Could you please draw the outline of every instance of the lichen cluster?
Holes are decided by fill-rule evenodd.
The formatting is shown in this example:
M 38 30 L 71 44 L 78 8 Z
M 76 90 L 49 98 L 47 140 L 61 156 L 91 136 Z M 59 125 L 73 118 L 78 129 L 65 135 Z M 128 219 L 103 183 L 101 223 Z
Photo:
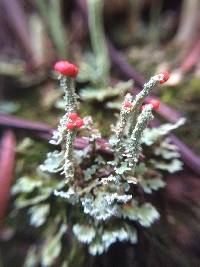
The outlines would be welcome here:
M 79 127 L 69 127 L 70 119 L 77 116 L 78 108 L 77 96 L 75 92 L 74 77 L 63 75 L 59 76 L 60 86 L 64 89 L 65 114 L 61 119 L 50 143 L 58 146 L 58 150 L 48 153 L 47 158 L 37 171 L 35 177 L 25 176 L 18 179 L 13 189 L 13 193 L 17 195 L 16 204 L 17 208 L 28 208 L 31 224 L 42 229 L 44 238 L 42 248 L 38 249 L 34 246 L 30 252 L 27 261 L 31 259 L 42 263 L 42 266 L 50 266 L 58 259 L 62 259 L 63 265 L 68 263 L 70 256 L 66 257 L 65 245 L 69 242 L 66 233 L 73 232 L 75 239 L 88 245 L 89 253 L 93 255 L 101 254 L 109 249 L 111 245 L 117 241 L 127 241 L 133 244 L 137 243 L 139 227 L 150 227 L 154 221 L 158 219 L 160 215 L 156 208 L 144 198 L 146 194 L 150 194 L 166 185 L 162 179 L 163 171 L 174 172 L 182 169 L 182 163 L 179 159 L 180 155 L 176 148 L 165 135 L 185 122 L 183 118 L 175 124 L 165 124 L 156 128 L 148 128 L 148 124 L 153 118 L 154 104 L 144 104 L 145 97 L 147 97 L 151 89 L 165 79 L 165 74 L 161 73 L 152 77 L 149 82 L 145 84 L 143 90 L 135 97 L 129 94 L 125 96 L 116 126 L 112 126 L 112 133 L 108 142 L 103 140 L 104 149 L 102 149 L 100 132 L 95 127 L 90 116 L 85 118 Z M 79 130 L 86 145 L 78 149 L 74 149 L 74 144 Z

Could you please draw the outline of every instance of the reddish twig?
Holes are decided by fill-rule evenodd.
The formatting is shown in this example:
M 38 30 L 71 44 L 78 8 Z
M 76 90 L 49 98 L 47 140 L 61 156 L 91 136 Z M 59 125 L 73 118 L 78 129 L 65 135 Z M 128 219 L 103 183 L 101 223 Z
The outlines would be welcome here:
M 34 131 L 47 132 L 52 132 L 52 127 L 47 124 L 39 122 L 35 122 L 19 118 L 18 118 L 14 116 L 2 113 L 0 113 L 0 125 L 3 126 L 8 127 L 17 128 Z
M 140 88 L 142 88 L 144 83 L 145 83 L 146 79 L 135 70 L 126 60 L 121 53 L 116 50 L 109 39 L 107 37 L 107 44 L 110 56 L 114 66 L 117 65 L 117 67 L 124 79 L 130 79 L 130 78 L 134 80 L 136 86 L 137 86 Z
M 181 69 L 182 73 L 184 73 L 188 72 L 191 68 L 199 62 L 200 56 L 200 38 L 191 50 L 189 54 L 187 56 L 182 63 L 180 67 L 180 71 Z
M 13 174 L 15 163 L 15 153 L 16 141 L 14 133 L 10 130 L 4 130 L 0 145 L 0 197 L 0 223 L 2 224 L 6 210 L 7 206 L 8 206 L 9 194 L 11 183 L 13 178 Z

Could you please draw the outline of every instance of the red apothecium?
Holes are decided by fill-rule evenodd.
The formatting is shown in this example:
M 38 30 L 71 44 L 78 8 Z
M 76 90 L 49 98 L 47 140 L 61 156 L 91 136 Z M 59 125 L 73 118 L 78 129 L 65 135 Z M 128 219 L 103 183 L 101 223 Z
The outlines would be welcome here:
M 75 125 L 79 128 L 81 128 L 84 124 L 83 119 L 78 119 L 75 121 Z
M 163 74 L 163 79 L 158 82 L 161 84 L 162 84 L 166 82 L 170 77 L 170 73 L 166 71 L 162 72 L 159 74 Z
M 71 113 L 68 115 L 69 119 L 71 119 L 72 121 L 76 121 L 79 117 L 77 113 Z
M 84 123 L 83 119 L 79 117 L 77 113 L 71 113 L 67 115 L 69 116 L 67 117 L 71 120 L 68 122 L 67 122 L 66 126 L 68 130 L 71 130 L 75 128 L 75 127 L 80 128 L 84 125 Z
M 131 108 L 132 107 L 132 103 L 128 101 L 125 101 L 124 106 L 126 108 Z
M 152 105 L 153 106 L 153 110 L 158 110 L 160 106 L 160 101 L 155 99 L 150 99 L 152 100 L 147 100 L 147 103 Z
M 68 77 L 76 78 L 77 75 L 79 70 L 77 66 L 67 61 L 57 61 L 54 65 L 54 70 L 61 74 L 65 76 L 70 76 Z
M 70 122 L 69 121 L 66 125 L 66 126 L 68 130 L 72 130 L 75 126 L 74 123 Z

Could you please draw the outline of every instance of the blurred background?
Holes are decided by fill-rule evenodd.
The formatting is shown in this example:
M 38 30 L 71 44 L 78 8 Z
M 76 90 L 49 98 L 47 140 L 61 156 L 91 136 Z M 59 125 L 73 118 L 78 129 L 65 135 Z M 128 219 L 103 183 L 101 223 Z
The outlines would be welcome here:
M 171 77 L 163 89 L 156 88 L 155 93 L 162 103 L 157 116 L 162 122 L 174 122 L 183 115 L 187 120 L 186 124 L 176 132 L 175 142 L 181 150 L 185 168 L 182 172 L 167 177 L 167 186 L 164 192 L 158 199 L 163 211 L 162 217 L 166 218 L 167 224 L 160 222 L 158 228 L 153 228 L 154 238 L 141 239 L 136 252 L 140 257 L 136 266 L 174 266 L 199 267 L 200 251 L 199 247 L 200 229 L 199 223 L 200 215 L 199 199 L 200 185 L 200 117 L 199 113 L 200 93 L 200 0 L 104 0 L 102 22 L 105 33 L 105 43 L 108 53 L 110 67 L 109 78 L 110 85 L 116 81 L 134 79 L 134 90 L 139 90 L 144 82 L 151 76 L 164 70 L 171 71 Z M 26 213 L 16 220 L 16 212 L 13 204 L 14 200 L 10 192 L 13 182 L 25 172 L 34 172 L 35 168 L 43 161 L 49 148 L 48 141 L 51 135 L 52 127 L 56 127 L 63 110 L 61 98 L 63 93 L 58 87 L 57 79 L 52 67 L 55 61 L 61 59 L 68 59 L 84 69 L 84 62 L 88 62 L 88 68 L 90 75 L 84 75 L 84 70 L 78 79 L 77 88 L 78 92 L 89 83 L 95 84 L 95 90 L 98 90 L 98 84 L 94 79 L 92 68 L 95 53 L 91 38 L 92 25 L 88 21 L 89 15 L 87 0 L 0 0 L 0 185 L 0 221 L 1 225 L 0 240 L 0 266 L 17 267 L 22 266 L 28 249 L 31 244 L 38 242 L 37 235 L 32 228 L 27 227 L 26 220 Z M 81 112 L 82 116 L 90 114 L 95 118 L 105 137 L 108 136 L 108 130 L 113 120 L 113 116 L 109 114 L 107 123 L 104 115 L 108 113 L 104 106 L 110 95 L 100 100 L 96 99 L 92 100 L 91 95 L 86 95 Z M 109 260 L 117 255 L 110 251 L 106 256 Z M 100 257 L 98 266 L 106 266 L 104 260 Z

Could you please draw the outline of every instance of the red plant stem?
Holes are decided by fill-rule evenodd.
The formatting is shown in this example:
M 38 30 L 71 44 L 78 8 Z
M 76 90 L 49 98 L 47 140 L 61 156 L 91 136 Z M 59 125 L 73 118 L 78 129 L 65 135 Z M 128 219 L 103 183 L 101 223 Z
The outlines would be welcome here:
M 3 126 L 7 127 L 18 128 L 27 130 L 45 132 L 50 132 L 52 131 L 52 127 L 47 124 L 39 122 L 35 122 L 23 119 L 20 119 L 14 116 L 2 113 L 0 113 L 0 125 Z
M 110 56 L 113 63 L 113 65 L 117 65 L 117 67 L 124 79 L 130 79 L 130 78 L 134 80 L 136 86 L 137 86 L 140 88 L 142 88 L 144 83 L 145 83 L 146 79 L 129 64 L 120 52 L 116 49 L 115 48 L 109 39 L 107 37 L 107 45 Z
M 10 188 L 13 177 L 13 175 L 15 164 L 15 153 L 16 141 L 15 136 L 12 130 L 4 130 L 0 145 L 0 197 L 0 224 L 2 224 L 5 215 L 6 209 L 8 205 L 9 195 Z
M 89 142 L 88 138 L 76 137 L 74 145 L 75 148 L 81 150 L 79 149 L 83 149 L 87 147 L 88 145 L 89 147 Z
M 183 62 L 180 67 L 180 70 L 184 73 L 188 72 L 193 66 L 199 62 L 200 56 L 200 37 L 199 39 L 192 49 Z

